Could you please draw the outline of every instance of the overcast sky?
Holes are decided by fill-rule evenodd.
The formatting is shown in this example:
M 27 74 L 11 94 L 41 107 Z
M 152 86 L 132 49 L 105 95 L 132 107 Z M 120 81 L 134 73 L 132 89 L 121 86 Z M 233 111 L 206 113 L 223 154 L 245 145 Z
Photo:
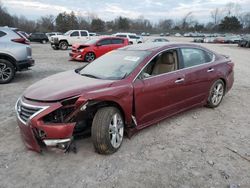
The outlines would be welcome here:
M 210 21 L 210 11 L 218 7 L 219 8 L 223 8 L 227 3 L 232 2 L 238 3 L 241 7 L 242 12 L 250 11 L 250 0 L 180 0 L 176 1 L 170 0 L 0 0 L 4 6 L 11 14 L 22 15 L 26 16 L 29 19 L 36 19 L 42 16 L 50 14 L 56 15 L 60 12 L 67 11 L 65 12 L 75 11 L 79 15 L 85 16 L 89 14 L 89 13 L 93 13 L 106 21 L 111 20 L 118 16 L 123 16 L 131 18 L 137 18 L 141 16 L 151 21 L 155 22 L 161 19 L 170 18 L 174 20 L 179 20 L 186 14 L 191 11 L 192 11 L 195 19 L 201 22 L 206 22 Z

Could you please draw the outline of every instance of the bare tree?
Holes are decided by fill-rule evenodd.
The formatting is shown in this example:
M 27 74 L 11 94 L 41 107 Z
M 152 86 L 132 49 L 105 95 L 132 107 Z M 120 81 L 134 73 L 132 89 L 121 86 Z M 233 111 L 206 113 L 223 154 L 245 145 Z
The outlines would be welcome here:
M 218 24 L 221 18 L 221 12 L 219 8 L 217 8 L 212 11 L 211 12 L 211 17 L 213 21 L 214 26 L 215 25 L 219 25 Z
M 182 22 L 182 29 L 186 29 L 190 26 L 188 25 L 191 24 L 193 19 L 192 16 L 192 12 L 189 12 L 183 17 Z

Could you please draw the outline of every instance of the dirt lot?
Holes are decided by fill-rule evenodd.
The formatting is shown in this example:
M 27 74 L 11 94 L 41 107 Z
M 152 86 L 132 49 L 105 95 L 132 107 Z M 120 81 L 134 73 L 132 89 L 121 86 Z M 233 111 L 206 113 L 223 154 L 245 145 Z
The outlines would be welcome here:
M 13 83 L 6 85 L 0 85 L 0 187 L 110 187 L 168 187 L 189 188 L 193 187 L 212 188 L 222 188 L 231 185 L 250 188 L 250 162 L 242 158 L 238 154 L 250 159 L 250 94 L 250 49 L 239 48 L 234 45 L 226 45 L 204 44 L 203 45 L 217 52 L 231 56 L 235 63 L 235 83 L 233 88 L 225 97 L 221 105 L 217 109 L 198 108 L 173 117 L 142 131 L 130 139 L 125 139 L 121 148 L 116 154 L 105 156 L 95 153 L 90 138 L 77 141 L 78 153 L 64 154 L 52 151 L 39 154 L 27 150 L 21 140 L 15 117 L 14 106 L 17 99 L 28 86 L 45 77 L 62 71 L 79 67 L 83 64 L 68 61 L 68 51 L 53 51 L 48 44 L 32 44 L 33 50 L 33 57 L 36 61 L 36 65 L 30 71 L 19 73 Z M 226 148 L 231 148 L 234 152 Z

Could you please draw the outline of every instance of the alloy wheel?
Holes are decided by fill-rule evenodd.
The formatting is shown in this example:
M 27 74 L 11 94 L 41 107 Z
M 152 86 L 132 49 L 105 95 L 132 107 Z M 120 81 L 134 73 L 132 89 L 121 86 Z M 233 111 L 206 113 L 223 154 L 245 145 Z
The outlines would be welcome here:
M 216 106 L 217 105 L 220 103 L 223 97 L 224 93 L 224 87 L 222 83 L 218 82 L 214 87 L 212 91 L 212 95 L 211 102 L 214 103 L 212 104 Z
M 92 62 L 95 58 L 95 54 L 90 52 L 91 53 L 87 53 L 85 57 L 85 60 L 88 62 Z
M 119 148 L 119 147 L 121 144 L 123 139 L 124 129 L 124 124 L 121 116 L 119 116 L 121 115 L 117 113 L 115 114 L 114 114 L 111 120 L 109 127 L 110 142 L 114 148 Z
M 0 63 L 0 78 L 2 81 L 6 81 L 6 80 L 10 79 L 10 78 L 12 74 L 12 69 L 5 64 L 4 63 Z

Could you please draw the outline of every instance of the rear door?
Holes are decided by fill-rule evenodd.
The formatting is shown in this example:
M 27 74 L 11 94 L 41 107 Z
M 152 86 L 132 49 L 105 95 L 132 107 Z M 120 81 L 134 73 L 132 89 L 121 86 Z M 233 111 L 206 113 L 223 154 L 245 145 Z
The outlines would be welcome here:
M 96 45 L 96 56 L 98 57 L 112 50 L 111 46 L 112 44 L 112 42 L 110 38 L 105 38 L 107 39 L 101 39 Z
M 185 81 L 187 89 L 186 90 L 186 103 L 193 104 L 201 103 L 202 101 L 206 100 L 206 98 L 209 92 L 211 86 L 213 82 L 216 78 L 217 76 L 216 71 L 216 67 L 213 62 L 214 60 L 214 55 L 210 52 L 197 48 L 181 48 L 180 50 L 182 57 L 182 63 L 181 68 L 183 69 L 185 76 Z
M 82 42 L 84 42 L 88 40 L 89 40 L 89 35 L 87 31 L 80 31 L 80 37 Z

